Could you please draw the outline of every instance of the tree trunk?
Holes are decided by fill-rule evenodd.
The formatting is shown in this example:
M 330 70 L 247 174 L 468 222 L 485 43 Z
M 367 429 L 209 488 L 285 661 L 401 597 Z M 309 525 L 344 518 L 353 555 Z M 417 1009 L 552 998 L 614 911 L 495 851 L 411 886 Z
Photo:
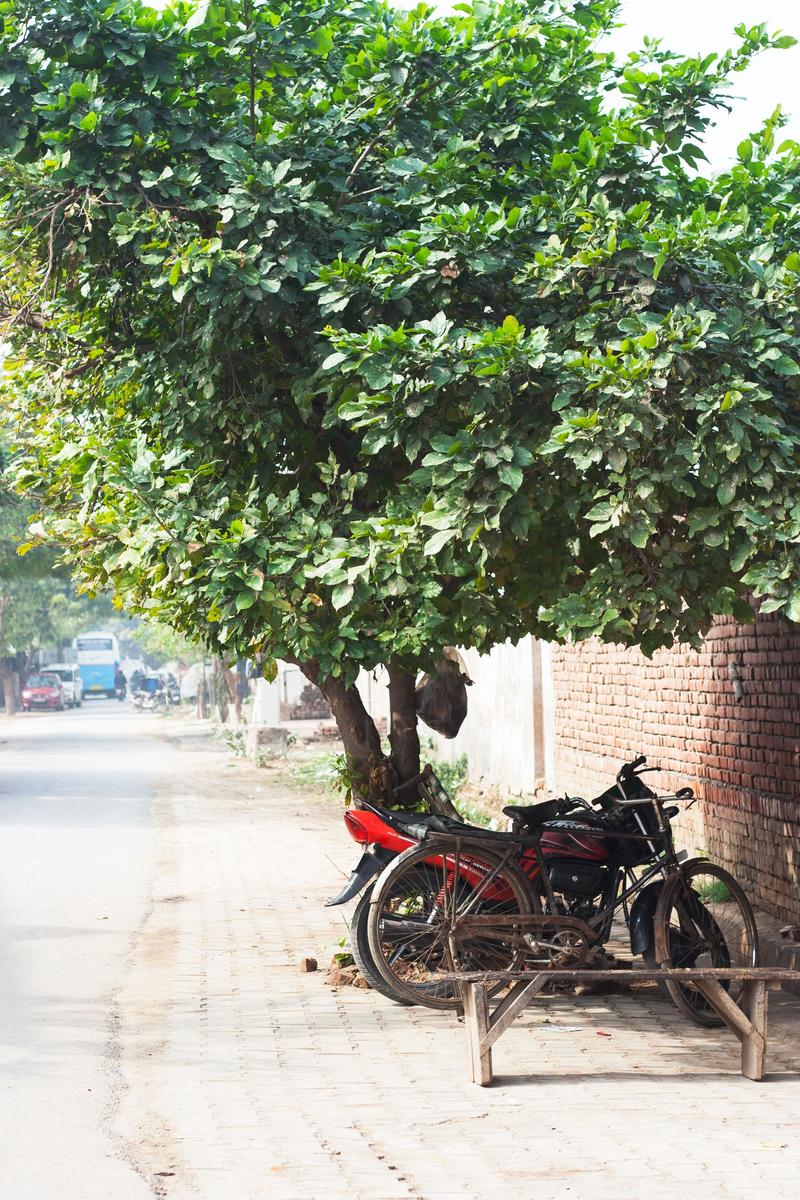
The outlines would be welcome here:
M 343 741 L 346 756 L 353 775 L 353 792 L 356 803 L 365 798 L 384 805 L 390 803 L 394 782 L 391 763 L 382 751 L 380 736 L 372 718 L 365 708 L 358 689 L 353 685 L 346 687 L 342 680 L 333 677 L 321 678 L 317 664 L 312 661 L 297 664 L 308 679 L 321 689 L 327 700 Z
M 227 684 L 224 675 L 224 668 L 220 656 L 212 656 L 211 664 L 212 690 L 213 704 L 217 720 L 222 724 L 227 723 L 229 707 L 229 696 Z
M 392 752 L 391 758 L 398 784 L 404 783 L 420 773 L 420 753 L 415 694 L 416 676 L 393 664 L 388 665 L 389 680 L 390 724 L 389 738 Z
M 208 716 L 208 684 L 205 664 L 204 660 L 201 676 L 198 685 L 196 698 L 198 718 L 205 720 Z
M 16 672 L 4 665 L 0 667 L 0 680 L 2 680 L 4 697 L 5 712 L 7 716 L 15 716 L 17 711 L 16 682 Z
M 27 652 L 19 652 L 17 657 L 18 669 L 18 680 L 20 689 L 24 688 L 31 673 L 31 655 Z
M 232 668 L 228 667 L 223 660 L 220 660 L 220 666 L 223 680 L 227 689 L 230 700 L 234 710 L 234 720 L 233 724 L 237 726 L 241 724 L 242 697 L 239 689 L 237 676 Z

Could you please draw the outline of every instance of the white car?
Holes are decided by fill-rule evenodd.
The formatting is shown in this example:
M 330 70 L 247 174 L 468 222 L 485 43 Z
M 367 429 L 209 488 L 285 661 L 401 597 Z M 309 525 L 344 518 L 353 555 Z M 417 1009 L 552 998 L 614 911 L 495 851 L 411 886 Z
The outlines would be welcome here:
M 61 680 L 63 688 L 65 704 L 69 707 L 80 707 L 83 699 L 83 688 L 78 664 L 56 663 L 45 666 L 42 670 L 48 673 L 57 675 Z

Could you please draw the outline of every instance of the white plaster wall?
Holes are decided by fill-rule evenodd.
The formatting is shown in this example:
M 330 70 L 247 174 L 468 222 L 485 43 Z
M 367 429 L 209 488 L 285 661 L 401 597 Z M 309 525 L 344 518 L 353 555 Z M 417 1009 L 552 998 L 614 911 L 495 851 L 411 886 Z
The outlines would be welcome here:
M 555 788 L 555 777 L 556 773 L 555 758 L 556 732 L 555 707 L 555 694 L 552 664 L 552 647 L 550 643 L 540 642 L 541 656 L 542 707 L 544 730 L 544 778 L 546 789 L 552 792 Z
M 257 678 L 255 684 L 255 693 L 251 719 L 251 723 L 255 725 L 274 726 L 278 725 L 280 721 L 280 683 L 278 677 L 273 681 L 268 681 L 262 678 Z

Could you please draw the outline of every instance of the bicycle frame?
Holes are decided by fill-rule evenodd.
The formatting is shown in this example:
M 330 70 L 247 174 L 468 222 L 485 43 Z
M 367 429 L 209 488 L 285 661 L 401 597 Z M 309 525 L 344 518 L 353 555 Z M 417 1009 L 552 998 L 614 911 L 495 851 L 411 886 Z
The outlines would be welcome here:
M 591 827 L 591 838 L 618 842 L 645 843 L 656 857 L 646 868 L 643 874 L 620 891 L 620 884 L 633 869 L 618 860 L 608 864 L 612 869 L 609 884 L 601 899 L 602 908 L 585 923 L 595 934 L 594 942 L 602 943 L 608 938 L 615 913 L 623 907 L 628 925 L 628 901 L 642 891 L 659 875 L 666 881 L 678 871 L 680 859 L 675 850 L 671 827 L 664 809 L 664 803 L 684 798 L 676 795 L 660 796 L 654 793 L 648 797 L 630 801 L 623 792 L 622 799 L 627 804 L 651 804 L 656 814 L 657 833 L 649 833 L 637 813 L 635 817 L 641 831 L 637 834 Z M 492 882 L 497 870 L 485 879 L 478 879 L 479 871 L 469 857 L 469 845 L 488 844 L 501 851 L 502 862 L 516 865 L 527 879 L 533 898 L 542 895 L 536 884 L 539 879 L 551 914 L 558 921 L 558 906 L 546 867 L 548 862 L 542 848 L 542 837 L 548 830 L 544 827 L 531 834 L 493 834 L 489 832 L 473 837 L 461 836 L 451 839 L 446 835 L 438 835 L 429 862 L 440 868 L 446 862 L 453 877 L 461 877 L 477 888 L 475 899 L 500 899 L 500 889 Z M 535 852 L 536 870 L 526 870 L 523 862 L 526 852 L 531 849 Z M 449 853 L 443 846 L 443 842 L 454 847 Z

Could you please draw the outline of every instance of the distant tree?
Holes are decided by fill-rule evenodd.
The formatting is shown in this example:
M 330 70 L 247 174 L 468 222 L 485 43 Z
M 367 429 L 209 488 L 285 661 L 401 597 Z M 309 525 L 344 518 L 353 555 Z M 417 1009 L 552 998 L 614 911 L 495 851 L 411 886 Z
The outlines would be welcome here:
M 48 618 L 51 640 L 54 645 L 58 647 L 59 655 L 68 657 L 72 655 L 71 643 L 78 634 L 95 629 L 102 629 L 119 616 L 109 597 L 77 594 L 73 588 L 67 585 L 56 591 L 51 597 L 48 608 Z
M 487 648 L 529 632 L 550 639 L 598 637 L 653 649 L 701 635 L 717 612 L 748 616 L 748 588 L 793 619 L 800 618 L 798 144 L 780 140 L 780 112 L 740 145 L 736 165 L 714 181 L 702 176 L 704 129 L 728 103 L 729 79 L 762 50 L 795 40 L 740 25 L 736 49 L 695 59 L 649 44 L 621 64 L 594 47 L 618 13 L 613 0 L 515 0 L 400 12 L 374 0 L 221 0 L 154 11 L 135 0 L 14 0 L 2 6 L 0 101 L 3 291 L 12 354 L 5 394 L 18 419 L 19 484 L 40 494 L 44 511 L 32 537 L 60 540 L 82 579 L 222 653 L 293 660 L 325 692 L 364 790 L 380 796 L 419 767 L 414 678 L 451 644 Z M 389 760 L 354 685 L 359 669 L 388 667 L 392 713 Z
M 35 507 L 31 503 L 20 500 L 0 479 L 0 674 L 7 714 L 16 712 L 17 688 L 24 680 L 32 651 L 47 645 L 51 638 L 50 606 L 56 593 L 66 591 L 70 586 L 68 576 L 54 577 L 54 551 L 45 547 L 36 548 L 24 560 L 17 555 L 17 546 L 27 535 L 27 526 Z
M 197 643 L 176 632 L 168 626 L 157 622 L 141 620 L 132 622 L 119 620 L 115 627 L 119 639 L 124 642 L 130 656 L 134 657 L 137 652 L 157 667 L 174 660 L 185 667 L 204 655 L 204 648 L 198 648 Z

